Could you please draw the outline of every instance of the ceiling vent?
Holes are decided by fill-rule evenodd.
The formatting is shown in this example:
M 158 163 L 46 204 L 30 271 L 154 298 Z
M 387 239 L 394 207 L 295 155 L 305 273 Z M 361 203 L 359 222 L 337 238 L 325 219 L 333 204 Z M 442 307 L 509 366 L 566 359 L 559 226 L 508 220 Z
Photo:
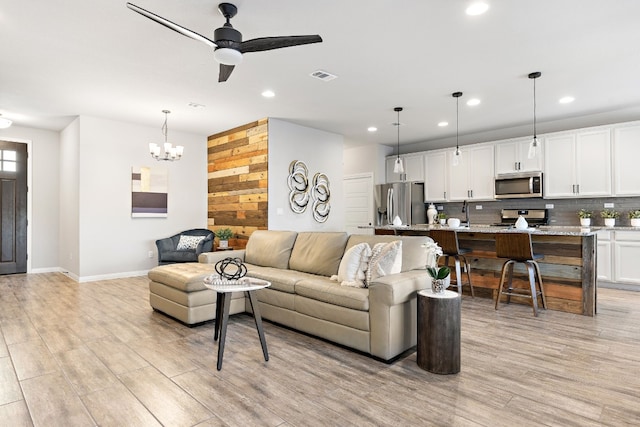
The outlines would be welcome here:
M 330 81 L 336 78 L 337 78 L 337 76 L 323 70 L 318 70 L 311 73 L 310 76 L 318 79 L 324 81 Z

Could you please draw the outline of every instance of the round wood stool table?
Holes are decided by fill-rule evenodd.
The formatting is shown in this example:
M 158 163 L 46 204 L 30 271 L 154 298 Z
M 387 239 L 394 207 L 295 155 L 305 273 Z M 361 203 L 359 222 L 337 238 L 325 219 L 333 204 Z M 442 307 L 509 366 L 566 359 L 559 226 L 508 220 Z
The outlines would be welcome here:
M 461 310 L 461 296 L 456 292 L 446 290 L 441 294 L 435 294 L 429 289 L 418 291 L 417 310 L 417 363 L 419 367 L 435 374 L 454 374 L 460 372 Z

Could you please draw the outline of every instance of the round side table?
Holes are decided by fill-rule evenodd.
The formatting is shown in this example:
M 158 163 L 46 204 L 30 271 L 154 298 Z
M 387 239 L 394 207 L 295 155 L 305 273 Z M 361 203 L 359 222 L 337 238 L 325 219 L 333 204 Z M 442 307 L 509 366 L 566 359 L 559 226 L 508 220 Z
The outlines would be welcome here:
M 267 345 L 262 326 L 262 321 L 259 309 L 257 297 L 254 294 L 256 290 L 262 289 L 271 286 L 270 282 L 264 280 L 245 277 L 238 280 L 209 281 L 205 279 L 204 286 L 216 292 L 217 292 L 214 341 L 220 339 L 218 343 L 218 351 L 217 370 L 220 371 L 222 367 L 223 358 L 229 314 L 231 301 L 233 292 L 245 292 L 250 302 L 265 361 L 269 360 Z
M 440 374 L 454 374 L 460 372 L 460 350 L 461 298 L 458 293 L 446 290 L 441 294 L 435 294 L 429 289 L 418 291 L 417 310 L 417 363 L 419 367 L 433 373 Z

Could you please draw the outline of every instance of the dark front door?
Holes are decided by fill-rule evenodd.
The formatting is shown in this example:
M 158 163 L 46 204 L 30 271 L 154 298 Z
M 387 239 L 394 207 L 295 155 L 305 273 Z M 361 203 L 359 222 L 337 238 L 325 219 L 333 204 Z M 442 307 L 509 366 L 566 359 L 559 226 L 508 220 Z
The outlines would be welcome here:
M 27 144 L 4 141 L 0 141 L 0 233 L 1 237 L 0 256 L 0 274 L 26 273 L 27 263 Z

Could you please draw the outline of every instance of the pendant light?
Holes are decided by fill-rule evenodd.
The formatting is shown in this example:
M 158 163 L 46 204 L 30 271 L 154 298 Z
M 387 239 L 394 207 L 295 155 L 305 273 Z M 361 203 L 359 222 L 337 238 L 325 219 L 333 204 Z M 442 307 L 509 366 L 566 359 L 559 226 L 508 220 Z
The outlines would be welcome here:
M 537 138 L 536 125 L 536 79 L 541 76 L 541 72 L 533 72 L 528 75 L 529 78 L 533 80 L 533 138 L 529 146 L 528 155 L 528 159 L 533 159 L 539 153 L 540 149 L 540 143 Z
M 404 109 L 401 107 L 395 107 L 394 109 L 397 113 L 397 122 L 392 124 L 397 127 L 397 157 L 394 166 L 394 173 L 403 174 L 404 172 L 404 167 L 402 161 L 399 156 L 400 131 L 400 125 L 401 125 L 399 117 L 400 117 L 400 112 Z
M 461 92 L 455 92 L 451 94 L 456 100 L 456 148 L 453 154 L 452 159 L 452 166 L 458 166 L 462 153 L 459 147 L 459 98 L 464 94 Z
M 164 145 L 164 153 L 165 154 L 161 155 L 161 148 L 158 144 L 154 143 L 149 143 L 149 149 L 151 156 L 155 159 L 159 161 L 171 161 L 180 160 L 183 154 L 184 148 L 183 146 L 179 146 L 173 147 L 171 143 L 169 143 L 167 139 L 168 135 L 168 128 L 167 119 L 170 112 L 169 110 L 161 110 L 165 115 L 165 119 L 164 123 L 162 127 L 162 131 L 165 140 Z

